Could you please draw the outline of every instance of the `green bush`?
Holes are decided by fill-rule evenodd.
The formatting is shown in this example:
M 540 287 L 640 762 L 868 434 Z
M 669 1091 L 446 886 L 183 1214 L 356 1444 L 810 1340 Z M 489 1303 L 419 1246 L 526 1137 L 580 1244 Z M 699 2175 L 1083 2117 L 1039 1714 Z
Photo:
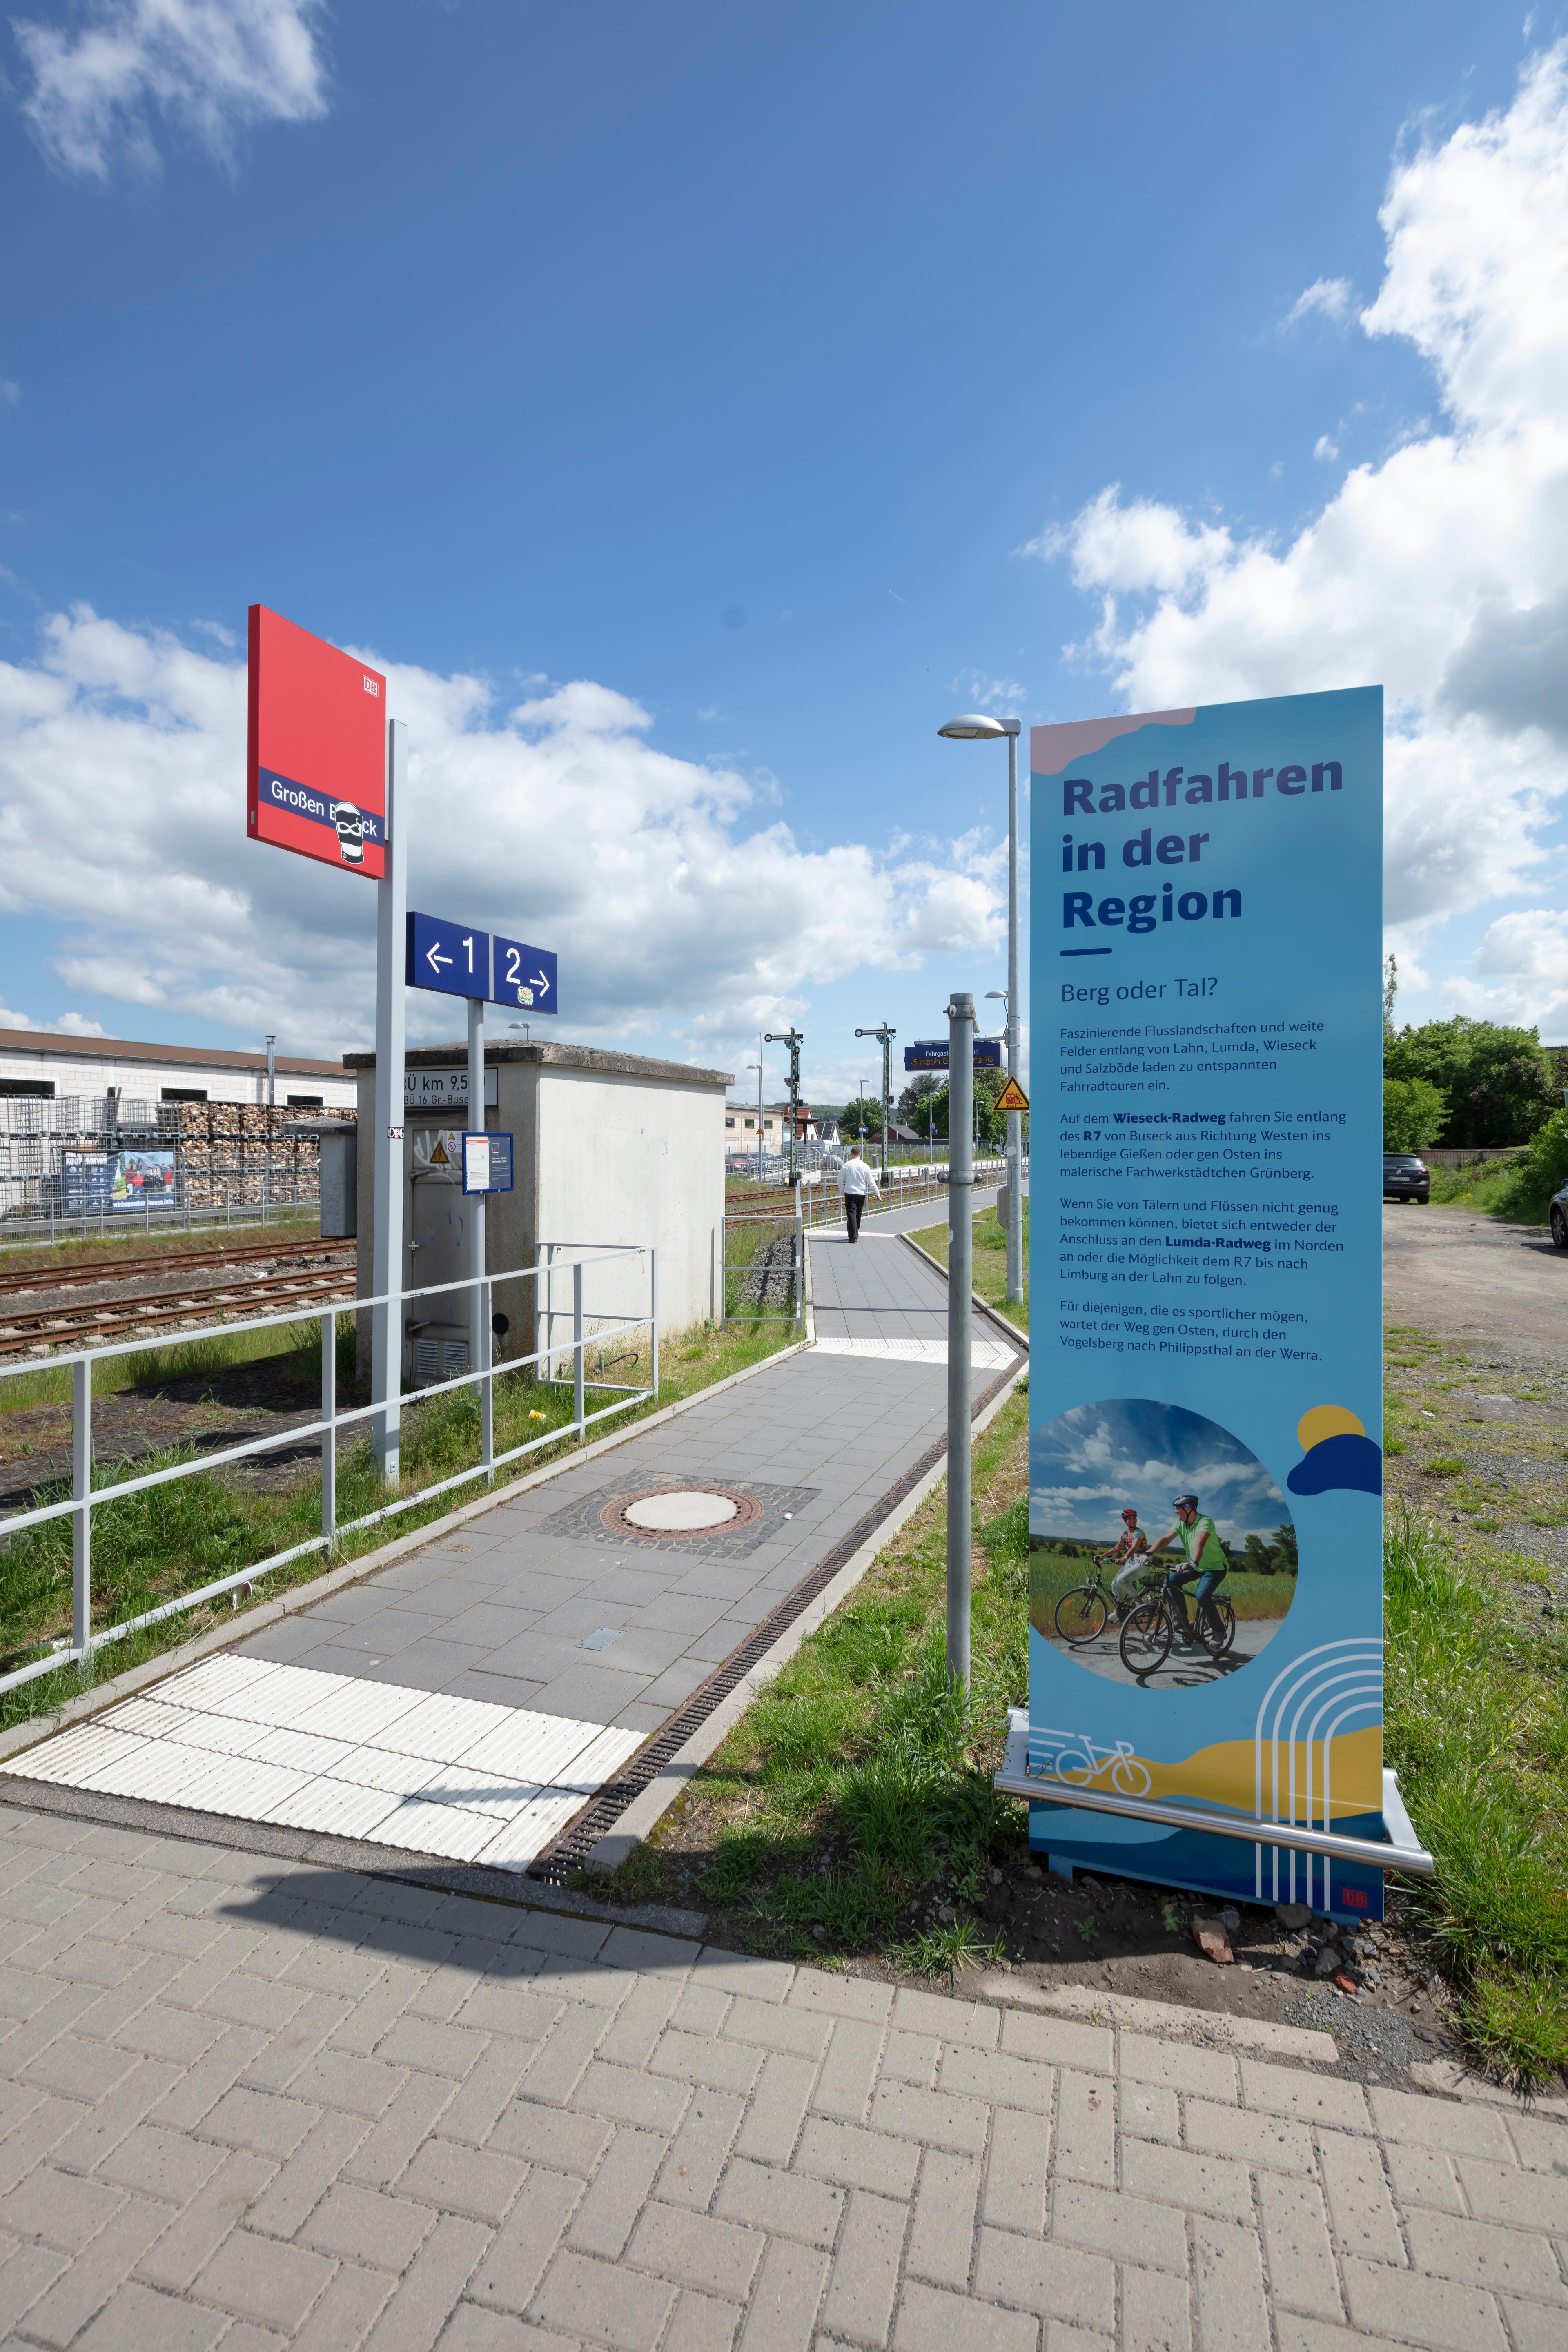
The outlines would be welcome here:
M 1505 1213 L 1544 1221 L 1550 1199 L 1568 1181 L 1568 1108 L 1555 1112 L 1535 1136 L 1528 1157 L 1513 1165 L 1500 1202 Z
M 1384 1084 L 1384 1150 L 1388 1151 L 1419 1151 L 1430 1146 L 1443 1128 L 1448 1110 L 1447 1099 L 1441 1088 L 1422 1078 L 1401 1079 L 1385 1076 Z
M 1541 1046 L 1537 1030 L 1477 1021 L 1462 1015 L 1384 1035 L 1384 1081 L 1428 1083 L 1447 1100 L 1447 1115 L 1436 1141 L 1451 1146 L 1521 1144 L 1528 1142 L 1549 1118 L 1561 1095 L 1552 1057 Z

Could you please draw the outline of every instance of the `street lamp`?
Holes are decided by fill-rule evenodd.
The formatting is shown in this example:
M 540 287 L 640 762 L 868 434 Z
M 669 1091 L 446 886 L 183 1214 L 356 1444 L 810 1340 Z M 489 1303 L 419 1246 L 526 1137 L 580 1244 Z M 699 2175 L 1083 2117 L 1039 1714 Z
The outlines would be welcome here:
M 1008 934 L 1005 1040 L 1009 1076 L 1018 1078 L 1018 937 L 1017 742 L 1022 722 L 1016 719 L 998 719 L 984 714 L 969 714 L 950 720 L 937 730 L 945 739 L 970 741 L 1007 737 L 1009 754 L 1008 864 Z M 1007 1118 L 1008 1204 L 1006 1262 L 1006 1297 L 1011 1303 L 1023 1301 L 1022 1198 L 1021 1172 L 1022 1152 L 1021 1114 L 1010 1112 Z

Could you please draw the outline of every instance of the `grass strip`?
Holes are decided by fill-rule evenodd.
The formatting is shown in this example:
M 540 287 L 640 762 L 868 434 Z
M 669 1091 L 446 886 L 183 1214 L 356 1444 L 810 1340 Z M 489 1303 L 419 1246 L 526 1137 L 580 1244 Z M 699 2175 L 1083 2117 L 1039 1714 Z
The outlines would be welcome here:
M 1524 1612 L 1517 1588 L 1520 1571 L 1534 1579 L 1535 1563 L 1458 1554 L 1450 1539 L 1407 1504 L 1396 1501 L 1390 1514 L 1384 1549 L 1385 1748 L 1417 1832 L 1438 1864 L 1435 1880 L 1413 1882 L 1408 1895 L 1456 1995 L 1459 2024 L 1475 2056 L 1512 2081 L 1539 2084 L 1568 2069 L 1568 1635 Z
M 243 1463 L 224 1473 L 200 1471 L 94 1509 L 92 1538 L 93 1620 L 107 1628 L 319 1534 L 321 1488 L 319 1468 L 272 1486 L 247 1486 Z M 70 1633 L 72 1579 L 71 1520 L 61 1518 L 0 1538 L 0 1671 L 31 1662 L 48 1641 Z M 71 1664 L 0 1694 L 0 1729 L 49 1713 L 93 1686 L 229 1619 L 251 1601 L 221 1596 L 109 1644 L 81 1666 Z M 591 1436 L 613 1434 L 773 1354 L 799 1336 L 792 1318 L 725 1330 L 704 1326 L 666 1341 L 661 1350 L 661 1396 L 599 1426 Z M 476 1396 L 456 1391 L 424 1402 L 410 1395 L 404 1402 L 401 1494 L 408 1495 L 479 1462 L 479 1412 Z M 562 1440 L 497 1471 L 500 1489 L 570 1454 L 571 1383 L 536 1384 L 526 1371 L 496 1380 L 495 1441 L 498 1451 L 562 1428 Z M 479 1479 L 374 1526 L 344 1535 L 333 1561 L 351 1560 L 432 1523 L 485 1491 Z M 338 1448 L 338 1517 L 342 1523 L 388 1501 L 365 1437 Z M 313 1417 L 319 1390 L 320 1324 L 309 1321 L 288 1353 L 269 1360 L 282 1395 L 293 1388 Z M 328 1560 L 320 1551 L 258 1576 L 252 1599 L 271 1600 L 321 1575 Z M 187 1446 L 95 1465 L 95 1486 L 197 1457 Z M 647 1377 L 647 1345 L 621 1355 L 606 1376 L 632 1385 Z M 42 1490 L 39 1501 L 65 1499 L 68 1486 Z M 596 1347 L 586 1350 L 589 1381 L 595 1377 Z M 162 1350 L 176 1362 L 194 1350 Z M 353 1324 L 343 1337 L 352 1363 Z M 223 1357 L 223 1339 L 205 1343 Z
M 685 1797 L 610 1881 L 626 1899 L 703 1900 L 752 1948 L 799 1958 L 841 1958 L 874 1950 L 915 1973 L 948 1972 L 991 1949 L 974 1917 L 993 1855 L 1022 1856 L 1027 1832 L 1022 1811 L 991 1787 L 1005 1741 L 1007 1707 L 1023 1699 L 1027 1677 L 1026 1381 L 974 1443 L 972 1688 L 967 1707 L 948 1684 L 945 1645 L 945 1485 L 920 1507 L 843 1605 L 807 1639 L 693 1780 Z M 935 1891 L 939 1925 L 916 1934 L 908 1925 L 917 1895 Z
M 988 1304 L 1026 1332 L 1028 1328 L 1029 1239 L 1030 1230 L 1028 1198 L 1025 1199 L 1023 1223 L 1023 1265 L 1025 1297 L 1021 1302 L 1009 1302 L 1006 1297 L 1006 1228 L 998 1222 L 994 1208 L 976 1213 L 973 1218 L 973 1289 Z M 948 1265 L 948 1226 L 944 1223 L 920 1230 L 909 1236 L 945 1271 Z

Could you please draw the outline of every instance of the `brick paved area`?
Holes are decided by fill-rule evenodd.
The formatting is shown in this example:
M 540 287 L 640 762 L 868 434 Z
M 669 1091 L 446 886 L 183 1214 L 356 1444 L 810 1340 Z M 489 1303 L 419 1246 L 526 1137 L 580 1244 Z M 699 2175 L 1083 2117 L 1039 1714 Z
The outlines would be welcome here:
M 1393 2343 L 1462 2352 L 1557 2352 L 1568 2336 L 1568 2123 L 1488 2105 L 1373 2090 L 1317 2067 L 750 1960 L 645 1933 L 2 1806 L 0 1831 L 0 2321 L 12 2341 L 94 2352 L 794 2352 L 840 2345 L 916 2352 L 1361 2352 Z

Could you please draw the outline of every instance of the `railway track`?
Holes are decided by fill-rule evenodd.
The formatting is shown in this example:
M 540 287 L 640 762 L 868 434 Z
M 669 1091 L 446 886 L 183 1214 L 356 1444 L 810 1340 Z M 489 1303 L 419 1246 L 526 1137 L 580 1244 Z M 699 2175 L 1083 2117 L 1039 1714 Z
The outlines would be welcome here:
M 10 1314 L 0 1309 L 0 1359 L 58 1348 L 77 1348 L 142 1338 L 161 1329 L 174 1330 L 229 1315 L 255 1315 L 334 1301 L 352 1302 L 356 1286 L 353 1259 L 341 1265 L 310 1273 L 246 1278 L 126 1296 L 91 1303 L 47 1305 Z
M 354 1243 L 298 1239 L 181 1252 L 169 1251 L 127 1258 L 72 1261 L 54 1267 L 0 1271 L 0 1297 L 23 1293 L 44 1293 L 159 1275 L 183 1276 L 187 1268 L 208 1265 L 262 1265 L 286 1259 L 319 1256 L 347 1260 L 353 1256 Z

